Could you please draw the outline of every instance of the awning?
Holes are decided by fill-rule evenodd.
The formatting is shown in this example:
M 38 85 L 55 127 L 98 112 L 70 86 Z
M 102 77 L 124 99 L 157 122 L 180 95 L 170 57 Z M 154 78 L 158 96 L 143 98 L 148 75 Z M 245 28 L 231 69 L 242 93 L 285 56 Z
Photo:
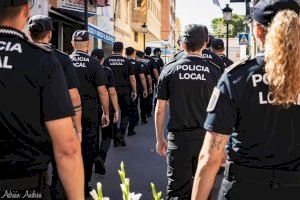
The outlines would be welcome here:
M 104 32 L 98 28 L 98 27 L 94 25 L 89 23 L 88 28 L 89 33 L 96 38 L 104 41 L 110 44 L 114 44 L 115 42 L 115 37 L 109 34 Z
M 79 24 L 84 25 L 84 21 L 83 18 L 77 17 L 69 13 L 62 9 L 52 7 L 49 9 L 49 13 L 51 13 L 59 17 L 63 20 L 66 20 L 72 23 L 74 23 L 74 22 Z

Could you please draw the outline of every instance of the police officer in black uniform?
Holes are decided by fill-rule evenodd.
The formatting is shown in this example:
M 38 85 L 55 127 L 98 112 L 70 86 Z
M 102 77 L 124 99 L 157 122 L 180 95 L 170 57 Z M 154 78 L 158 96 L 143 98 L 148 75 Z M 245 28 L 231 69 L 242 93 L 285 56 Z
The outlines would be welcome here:
M 111 57 L 107 58 L 104 62 L 104 66 L 111 68 L 114 74 L 116 82 L 116 89 L 117 91 L 119 104 L 121 112 L 121 121 L 120 126 L 118 131 L 119 133 L 116 138 L 115 146 L 127 146 L 124 138 L 126 130 L 128 125 L 129 119 L 129 106 L 137 97 L 136 81 L 135 76 L 135 72 L 133 67 L 128 59 L 122 56 L 124 49 L 123 43 L 119 42 L 116 42 L 113 47 L 113 51 L 114 53 Z
M 274 200 L 291 199 L 298 199 L 300 195 L 300 150 L 299 146 L 300 140 L 299 136 L 300 128 L 299 120 L 300 114 L 299 98 L 300 90 L 299 82 L 300 74 L 299 49 L 300 35 L 299 13 L 300 9 L 296 1 L 290 0 L 260 0 L 254 7 L 253 11 L 254 27 L 254 34 L 263 52 L 258 54 L 254 60 L 246 59 L 227 68 L 214 91 L 207 110 L 208 114 L 204 127 L 208 131 L 202 148 L 193 190 L 193 200 L 206 199 L 215 176 L 223 157 L 224 149 L 231 133 L 232 141 L 225 173 L 218 200 L 230 199 L 257 200 L 270 199 Z M 290 51 L 286 52 L 288 47 Z
M 145 74 L 145 69 L 141 63 L 136 61 L 135 58 L 135 49 L 132 47 L 127 47 L 126 50 L 126 55 L 127 57 L 130 61 L 135 71 L 135 75 L 137 86 L 138 96 L 142 96 L 142 98 L 147 98 L 148 94 L 147 88 L 147 84 Z M 138 125 L 139 119 L 138 102 L 138 98 L 136 98 L 136 100 L 131 102 L 130 106 L 129 117 L 128 136 L 131 136 L 136 134 L 134 128 Z
M 158 73 L 159 72 L 163 69 L 164 65 L 164 63 L 161 57 L 161 54 L 162 52 L 160 48 L 156 48 L 153 50 L 153 54 L 154 54 L 152 57 L 155 62 L 158 69 Z
M 224 55 L 224 49 L 225 51 L 224 43 L 222 39 L 220 39 L 216 38 L 212 40 L 211 48 L 212 52 L 216 54 L 221 58 L 224 63 L 226 68 L 233 64 L 233 61 L 228 58 Z
M 223 61 L 218 55 L 211 51 L 211 45 L 212 41 L 214 38 L 214 36 L 210 35 L 209 36 L 208 30 L 206 26 L 203 26 L 205 30 L 207 36 L 206 47 L 203 51 L 202 54 L 203 58 L 208 61 L 210 62 L 220 69 L 221 72 L 223 72 L 226 67 Z
M 36 15 L 31 17 L 28 22 L 28 26 L 29 34 L 34 43 L 35 43 L 51 50 L 53 50 L 53 53 L 60 63 L 63 69 L 66 80 L 73 105 L 76 114 L 73 118 L 74 127 L 75 131 L 80 142 L 81 142 L 82 138 L 82 134 L 81 117 L 82 116 L 81 109 L 81 103 L 80 96 L 78 90 L 79 84 L 77 75 L 74 67 L 68 55 L 58 50 L 53 46 L 49 44 L 51 40 L 52 36 L 52 32 L 53 28 L 52 19 L 46 16 L 40 15 Z M 56 199 L 60 199 L 64 198 L 65 194 L 64 195 L 63 187 L 59 179 L 54 157 L 52 159 L 53 170 L 53 174 L 51 186 L 51 196 Z
M 110 102 L 110 122 L 109 126 L 101 128 L 102 138 L 101 143 L 97 145 L 97 154 L 95 160 L 95 172 L 101 174 L 101 175 L 105 175 L 106 171 L 105 164 L 105 159 L 106 161 L 108 151 L 111 144 L 111 142 L 114 133 L 117 133 L 117 124 L 119 120 L 119 107 L 117 93 L 115 87 L 115 80 L 114 75 L 111 69 L 107 67 L 103 66 L 106 76 L 108 81 L 106 86 L 109 94 Z M 104 59 L 105 54 L 103 49 L 96 49 L 92 51 L 91 56 L 97 59 L 101 65 L 103 65 Z M 103 108 L 99 109 L 100 116 L 102 116 L 102 109 Z M 99 139 L 96 140 L 99 141 Z
M 154 59 L 151 57 L 152 51 L 153 50 L 149 47 L 146 47 L 145 50 L 144 60 L 145 60 L 149 67 L 152 78 L 152 84 L 151 88 L 148 89 L 153 90 L 158 80 L 159 76 L 159 67 L 156 63 Z M 151 117 L 152 116 L 153 104 L 153 99 L 154 95 L 152 91 L 150 91 L 147 100 L 147 117 Z
M 144 74 L 147 80 L 147 86 L 148 94 L 152 93 L 152 78 L 151 74 L 148 60 L 145 60 L 144 57 L 145 53 L 141 51 L 137 51 L 136 54 L 136 61 L 141 64 L 141 68 L 143 68 Z M 141 95 L 143 93 L 140 93 L 139 97 L 140 101 L 140 114 L 141 122 L 142 124 L 146 124 L 148 123 L 147 119 L 148 103 L 148 98 Z
M 24 29 L 29 16 L 30 8 L 29 0 L 1 0 L 0 5 L 0 91 L 1 95 L 0 102 L 0 128 L 1 132 L 0 141 L 0 165 L 1 169 L 0 178 L 0 196 L 7 199 L 12 197 L 21 198 L 50 199 L 49 189 L 47 185 L 47 170 L 51 155 L 51 141 L 54 148 L 53 148 L 58 170 L 69 199 L 83 199 L 83 167 L 79 141 L 74 134 L 71 116 L 75 115 L 62 67 L 54 56 L 49 50 L 34 44 L 20 31 Z
M 202 50 L 205 44 L 206 36 L 203 26 L 194 24 L 186 26 L 184 33 L 182 46 L 187 54 L 181 59 L 165 66 L 161 74 L 158 85 L 158 90 L 156 112 L 155 116 L 157 147 L 157 153 L 162 156 L 167 156 L 168 174 L 168 182 L 166 199 L 183 200 L 190 199 L 192 188 L 192 181 L 197 165 L 197 160 L 205 134 L 203 126 L 206 115 L 206 108 L 213 89 L 217 82 L 220 75 L 218 68 L 206 61 L 201 56 Z M 170 107 L 170 120 L 168 126 L 169 133 L 167 142 L 164 137 L 164 123 L 166 110 L 168 102 Z
M 79 80 L 80 85 L 79 90 L 81 98 L 82 104 L 82 125 L 83 129 L 82 134 L 82 153 L 84 162 L 85 172 L 85 195 L 88 196 L 89 189 L 88 184 L 91 179 L 93 165 L 96 154 L 97 144 L 98 144 L 97 140 L 98 128 L 100 120 L 98 116 L 98 104 L 97 100 L 100 96 L 100 100 L 103 110 L 103 115 L 101 121 L 101 125 L 105 127 L 108 126 L 110 121 L 109 116 L 109 100 L 108 93 L 106 88 L 107 80 L 105 73 L 98 60 L 94 58 L 87 54 L 89 46 L 89 32 L 82 30 L 78 30 L 73 33 L 72 40 L 72 44 L 75 50 L 70 56 L 72 62 L 76 70 Z

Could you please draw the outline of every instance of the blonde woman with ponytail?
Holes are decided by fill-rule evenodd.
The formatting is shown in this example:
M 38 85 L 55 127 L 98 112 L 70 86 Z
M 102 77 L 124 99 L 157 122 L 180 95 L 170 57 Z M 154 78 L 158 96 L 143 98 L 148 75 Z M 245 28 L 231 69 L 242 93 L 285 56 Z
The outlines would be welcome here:
M 254 60 L 246 59 L 239 62 L 226 69 L 213 93 L 207 109 L 208 113 L 204 128 L 208 130 L 199 156 L 198 167 L 194 180 L 192 200 L 204 200 L 208 199 L 216 174 L 225 156 L 224 150 L 230 135 L 232 141 L 229 145 L 224 177 L 219 195 L 218 200 L 281 200 L 300 199 L 300 33 L 299 4 L 293 0 L 260 0 L 254 7 L 253 12 L 254 34 L 261 51 Z

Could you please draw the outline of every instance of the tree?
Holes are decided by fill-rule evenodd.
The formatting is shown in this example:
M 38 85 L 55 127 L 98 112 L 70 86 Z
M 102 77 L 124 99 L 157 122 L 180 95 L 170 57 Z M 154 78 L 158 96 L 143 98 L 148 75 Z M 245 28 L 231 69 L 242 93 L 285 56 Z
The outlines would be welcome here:
M 241 33 L 245 32 L 246 29 L 245 16 L 236 14 L 234 14 L 233 13 L 232 18 L 229 24 L 229 37 L 237 37 L 238 34 Z M 216 18 L 212 20 L 212 23 L 213 35 L 220 38 L 225 38 L 226 36 L 226 24 L 224 18 Z

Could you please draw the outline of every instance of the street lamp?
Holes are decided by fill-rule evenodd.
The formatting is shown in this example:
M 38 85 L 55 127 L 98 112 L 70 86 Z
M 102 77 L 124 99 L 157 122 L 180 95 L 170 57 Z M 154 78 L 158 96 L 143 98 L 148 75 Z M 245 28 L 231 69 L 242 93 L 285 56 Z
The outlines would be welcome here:
M 142 31 L 144 39 L 144 51 L 146 47 L 146 37 L 147 31 L 147 27 L 146 23 L 143 23 L 142 27 Z
M 88 30 L 88 0 L 84 0 L 84 26 L 85 30 Z
M 223 12 L 224 19 L 226 23 L 226 57 L 228 58 L 229 43 L 228 39 L 229 41 L 229 24 L 231 20 L 232 16 L 232 10 L 229 6 L 229 4 L 226 4 L 226 7 L 222 10 Z

